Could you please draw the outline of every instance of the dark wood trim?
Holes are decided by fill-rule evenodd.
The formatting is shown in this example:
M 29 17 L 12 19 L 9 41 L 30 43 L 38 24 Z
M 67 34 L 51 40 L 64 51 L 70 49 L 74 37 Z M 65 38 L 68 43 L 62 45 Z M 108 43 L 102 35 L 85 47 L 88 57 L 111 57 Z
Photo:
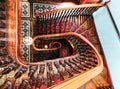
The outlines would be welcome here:
M 112 14 L 108 5 L 108 3 L 111 1 L 109 0 L 106 2 L 105 1 L 105 5 L 108 11 L 112 21 L 117 33 L 120 39 L 120 33 L 115 20 L 114 19 L 113 15 Z

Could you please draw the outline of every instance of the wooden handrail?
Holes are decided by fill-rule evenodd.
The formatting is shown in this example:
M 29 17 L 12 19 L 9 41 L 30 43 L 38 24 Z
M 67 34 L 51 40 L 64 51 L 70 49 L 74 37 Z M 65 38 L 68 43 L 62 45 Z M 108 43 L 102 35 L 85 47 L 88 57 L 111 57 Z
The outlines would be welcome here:
M 120 38 L 120 33 L 115 20 L 114 19 L 113 15 L 112 14 L 108 5 L 108 3 L 111 1 L 109 0 L 105 2 L 105 5 L 108 11 L 112 21 L 117 33 Z
M 102 3 L 98 3 L 100 4 L 87 4 L 79 5 L 75 5 L 71 7 L 59 8 L 54 10 L 48 11 L 41 13 L 36 13 L 35 16 L 41 16 L 50 14 L 62 11 L 67 10 L 69 10 L 81 8 L 85 8 L 89 7 L 87 8 L 94 7 L 101 7 L 105 5 Z

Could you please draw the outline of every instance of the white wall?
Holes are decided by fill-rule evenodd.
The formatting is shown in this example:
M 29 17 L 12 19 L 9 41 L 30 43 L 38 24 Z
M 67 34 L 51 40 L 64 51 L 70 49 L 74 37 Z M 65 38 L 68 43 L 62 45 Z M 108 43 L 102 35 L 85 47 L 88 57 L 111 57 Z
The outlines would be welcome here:
M 120 89 L 120 38 L 119 38 L 115 28 L 110 17 L 108 12 L 106 8 L 107 7 L 103 7 L 101 8 L 96 12 L 93 14 L 96 27 L 99 37 L 100 40 L 103 48 L 103 50 L 105 54 L 106 59 L 110 72 L 113 84 L 115 89 Z M 117 17 L 116 17 L 120 22 L 120 14 L 118 19 Z M 114 6 L 113 8 L 115 9 Z M 117 12 L 116 13 L 117 15 Z M 120 23 L 119 24 L 120 26 Z
M 114 17 L 114 19 L 116 22 L 117 26 L 119 30 L 120 33 L 120 0 L 111 0 L 110 4 L 109 2 L 109 7 L 111 12 Z

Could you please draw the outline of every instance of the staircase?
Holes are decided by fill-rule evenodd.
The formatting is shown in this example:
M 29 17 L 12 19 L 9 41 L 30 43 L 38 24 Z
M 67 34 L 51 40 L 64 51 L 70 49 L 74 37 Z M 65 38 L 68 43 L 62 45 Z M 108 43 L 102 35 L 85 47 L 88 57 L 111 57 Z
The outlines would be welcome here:
M 7 38 L 6 40 L 7 34 L 7 0 L 0 0 L 0 60 L 5 59 L 5 56 L 8 55 L 8 51 L 6 45 L 7 47 Z M 0 80 L 0 84 L 3 83 L 7 76 L 5 76 Z M 0 71 L 4 70 L 4 68 L 0 67 Z
M 90 38 L 91 43 L 92 43 L 97 50 L 101 56 L 103 60 L 104 66 L 104 68 L 101 74 L 94 78 L 93 78 L 91 82 L 86 85 L 86 89 L 92 89 L 90 88 L 95 89 L 102 89 L 104 87 L 108 87 L 105 89 L 110 88 L 108 89 L 113 89 L 113 88 L 110 77 L 109 70 L 107 66 L 107 65 L 104 53 L 102 49 L 101 44 L 98 37 L 94 23 L 94 19 L 91 19 L 91 22 L 93 22 L 92 25 L 93 23 L 93 27 L 87 31 L 88 35 Z M 97 87 L 93 88 L 93 84 L 95 86 Z M 91 84 L 92 87 L 90 87 L 90 85 L 91 83 L 92 85 Z
M 7 32 L 6 34 L 7 30 L 6 32 L 7 28 L 7 10 L 6 3 L 7 5 L 6 0 L 0 0 L 0 56 L 2 55 L 2 50 L 1 49 L 5 47 L 6 45 L 6 40 Z
M 0 59 L 3 59 L 8 53 L 6 48 L 7 48 L 6 46 L 7 42 L 6 38 L 7 34 L 7 11 L 6 2 L 5 0 L 1 0 L 0 3 Z M 81 32 L 79 33 L 80 32 L 76 32 L 83 35 L 83 36 L 86 35 L 87 32 L 89 39 L 88 37 L 88 41 L 90 38 L 91 43 L 94 44 L 94 45 L 97 49 L 103 58 L 103 56 L 104 56 L 102 51 L 101 48 L 100 43 L 98 39 L 97 34 L 96 32 L 94 23 L 93 18 L 90 17 L 90 20 L 87 15 L 86 18 L 84 15 L 83 17 L 81 16 L 77 18 L 83 18 L 79 20 L 83 20 L 78 22 L 80 23 L 76 23 L 83 26 L 81 27 L 86 30 L 83 31 L 83 29 L 81 34 Z M 59 31 L 59 27 L 57 25 L 56 28 L 52 28 L 52 24 L 53 25 L 52 23 L 50 29 L 50 33 L 47 33 L 49 30 L 45 32 L 44 28 L 42 33 L 38 33 L 41 34 L 46 34 L 57 33 L 61 32 Z M 62 31 L 67 32 L 75 32 L 74 29 L 75 28 L 69 30 L 69 31 L 65 29 L 65 30 Z M 23 67 L 20 71 L 22 71 L 24 73 L 27 69 Z M 70 21 L 74 21 L 75 20 L 76 22 L 76 16 L 74 19 L 74 17 L 72 18 L 68 18 L 73 20 Z M 16 80 L 19 76 L 16 77 L 16 75 L 18 75 L 19 73 L 19 72 L 16 74 L 14 73 L 16 78 Z M 18 68 L 19 65 L 18 65 L 16 66 L 14 67 L 16 68 Z M 8 76 L 6 75 L 4 76 L 2 76 L 6 78 Z M 74 25 L 76 24 L 73 24 L 72 27 L 76 27 Z M 42 28 L 43 28 L 47 26 L 43 25 Z M 7 79 L 2 78 L 2 80 L 6 80 Z M 104 75 L 103 77 L 102 75 L 103 79 L 105 79 Z M 17 64 L 18 63 L 14 63 L 13 65 Z M 83 34 L 84 31 L 85 34 Z M 49 28 L 49 23 L 48 26 Z M 98 87 L 100 86 L 95 86 Z M 54 21 L 53 23 L 55 23 Z M 85 48 L 84 46 L 83 48 Z M 13 67 L 15 66 L 13 66 L 11 66 Z M 105 81 L 107 81 L 106 79 Z M 107 86 L 109 86 L 108 84 Z

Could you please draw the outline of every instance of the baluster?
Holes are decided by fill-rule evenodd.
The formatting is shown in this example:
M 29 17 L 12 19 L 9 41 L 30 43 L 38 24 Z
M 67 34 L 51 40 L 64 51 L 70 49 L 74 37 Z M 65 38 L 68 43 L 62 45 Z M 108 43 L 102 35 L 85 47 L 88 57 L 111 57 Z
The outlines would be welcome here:
M 52 62 L 48 62 L 50 63 L 47 63 L 47 69 L 48 67 L 47 73 L 47 77 L 49 80 L 49 86 L 53 85 L 55 80 L 55 76 L 52 65 Z
M 26 72 L 28 68 L 23 66 L 15 75 L 14 78 L 16 79 L 20 77 L 22 77 L 20 76 Z
M 28 75 L 31 77 L 29 78 L 33 78 L 36 71 L 37 71 L 38 67 L 37 65 L 31 65 L 30 67 L 30 71 Z
M 61 80 L 65 80 L 65 79 L 69 78 L 69 74 L 62 68 L 61 67 L 58 61 L 54 62 L 55 67 L 57 68 L 58 72 L 60 75 Z
M 30 89 L 30 79 L 29 81 L 30 78 L 28 74 L 25 74 L 22 80 L 22 83 L 20 84 L 18 89 Z
M 84 65 L 79 64 L 82 63 L 75 58 L 72 60 L 77 63 L 76 64 L 81 70 L 86 71 L 88 69 L 83 66 Z
M 6 58 L 5 56 L 5 59 L 0 60 L 0 66 L 9 64 L 13 62 L 13 58 L 11 56 L 7 56 Z
M 17 80 L 13 77 L 11 78 L 7 78 L 5 82 L 0 88 L 1 89 L 13 89 L 14 83 L 15 85 L 15 80 Z
M 0 55 L 5 55 L 3 56 L 8 55 L 8 51 L 5 46 L 4 48 L 0 49 Z
M 76 70 L 80 73 L 82 72 L 82 70 L 80 66 L 78 65 L 81 65 L 77 62 L 73 61 L 73 59 L 69 59 L 68 61 L 73 65 L 74 65 Z
M 36 88 L 36 80 L 35 76 L 34 76 L 38 68 L 38 65 L 30 65 L 30 70 L 28 74 L 29 78 L 30 77 L 29 81 L 30 81 L 31 88 L 34 88 L 32 89 Z
M 5 11 L 6 7 L 6 3 L 4 2 L 0 2 L 0 11 Z
M 6 16 L 6 12 L 5 11 L 1 11 L 0 14 L 0 19 L 5 20 Z
M 17 69 L 17 68 L 21 65 L 16 62 L 15 62 L 9 66 L 6 67 L 8 68 L 4 68 L 4 69 L 0 74 L 0 79 L 2 76 L 3 75 L 10 73 L 12 71 Z
M 68 60 L 64 60 L 65 63 L 69 66 L 70 66 L 72 71 L 76 74 L 80 73 L 80 72 L 75 65 L 74 65 L 69 62 L 69 58 Z
M 36 84 L 36 88 L 40 88 L 43 84 L 44 86 L 46 81 L 44 77 L 45 68 L 45 64 L 41 64 L 40 66 L 39 73 L 37 75 Z
M 64 63 L 64 60 L 60 60 L 59 62 L 65 69 L 68 73 L 70 78 L 71 77 L 74 75 L 74 74 L 69 66 Z

